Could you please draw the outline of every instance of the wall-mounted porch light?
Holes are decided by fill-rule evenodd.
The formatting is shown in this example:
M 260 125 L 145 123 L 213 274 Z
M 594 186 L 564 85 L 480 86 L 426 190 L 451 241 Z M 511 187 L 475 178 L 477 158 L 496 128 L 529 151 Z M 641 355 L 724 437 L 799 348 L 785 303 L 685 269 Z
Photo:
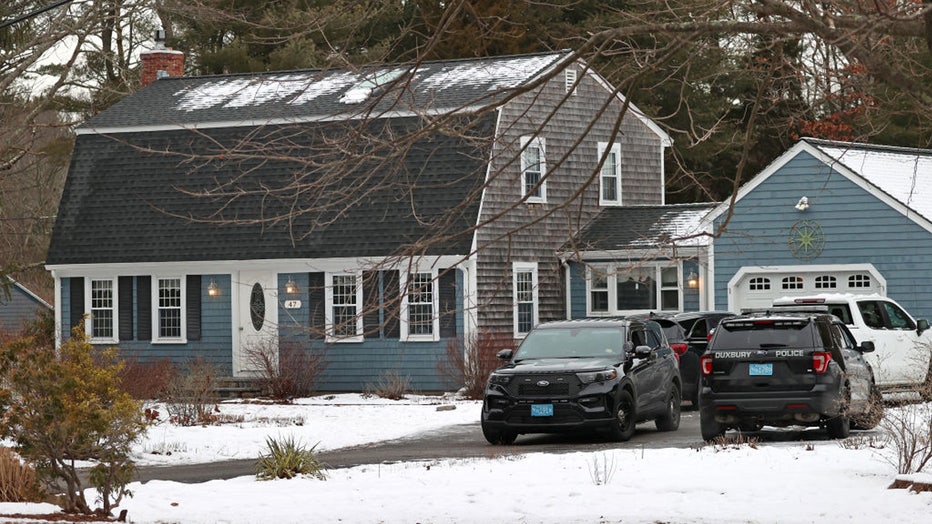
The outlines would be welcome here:
M 687 285 L 690 289 L 694 289 L 698 288 L 699 284 L 699 278 L 697 273 L 693 271 L 688 275 L 687 280 Z
M 220 295 L 220 289 L 218 285 L 215 280 L 211 279 L 211 280 L 207 288 L 208 295 L 212 297 Z
M 807 196 L 802 196 L 798 202 L 795 206 L 795 208 L 799 211 L 804 211 L 808 209 L 809 208 L 809 204 Z
M 285 292 L 288 294 L 294 294 L 298 292 L 297 286 L 293 279 L 290 276 L 285 285 Z

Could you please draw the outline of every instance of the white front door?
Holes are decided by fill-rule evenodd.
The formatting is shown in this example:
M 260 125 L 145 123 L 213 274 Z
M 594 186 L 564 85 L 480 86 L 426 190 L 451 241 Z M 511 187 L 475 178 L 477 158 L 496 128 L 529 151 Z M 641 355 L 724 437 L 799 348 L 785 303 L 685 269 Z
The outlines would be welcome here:
M 278 325 L 277 276 L 274 272 L 264 271 L 240 271 L 234 278 L 233 284 L 236 290 L 237 302 L 236 336 L 233 364 L 234 376 L 253 376 L 267 373 L 268 369 L 277 370 L 278 364 Z

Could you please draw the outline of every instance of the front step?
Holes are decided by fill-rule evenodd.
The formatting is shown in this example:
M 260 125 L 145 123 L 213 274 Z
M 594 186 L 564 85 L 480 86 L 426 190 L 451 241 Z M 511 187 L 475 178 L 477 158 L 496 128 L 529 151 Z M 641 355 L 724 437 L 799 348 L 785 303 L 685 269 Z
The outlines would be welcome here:
M 216 379 L 214 390 L 219 397 L 223 399 L 257 397 L 267 394 L 261 379 L 251 378 L 223 377 Z

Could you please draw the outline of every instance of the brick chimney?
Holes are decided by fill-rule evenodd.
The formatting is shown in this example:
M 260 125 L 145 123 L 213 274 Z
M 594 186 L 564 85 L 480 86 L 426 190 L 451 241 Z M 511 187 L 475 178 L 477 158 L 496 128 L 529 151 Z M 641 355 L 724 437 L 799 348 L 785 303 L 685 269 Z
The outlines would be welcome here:
M 161 78 L 168 77 L 178 77 L 183 76 L 184 68 L 184 53 L 164 47 L 164 31 L 160 29 L 156 31 L 155 41 L 157 46 L 153 50 L 140 53 L 140 58 L 142 63 L 141 70 L 141 80 L 142 88 Z

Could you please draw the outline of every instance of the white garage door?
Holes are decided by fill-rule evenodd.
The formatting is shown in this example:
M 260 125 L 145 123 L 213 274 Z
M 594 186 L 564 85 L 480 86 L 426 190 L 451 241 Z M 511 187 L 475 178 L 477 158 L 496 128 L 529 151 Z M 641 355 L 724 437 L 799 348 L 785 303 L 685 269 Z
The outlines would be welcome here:
M 862 265 L 821 267 L 803 266 L 781 267 L 743 267 L 729 283 L 729 310 L 736 311 L 751 308 L 764 308 L 771 306 L 774 299 L 786 296 L 805 296 L 823 293 L 886 294 L 886 283 L 881 274 L 871 265 Z

